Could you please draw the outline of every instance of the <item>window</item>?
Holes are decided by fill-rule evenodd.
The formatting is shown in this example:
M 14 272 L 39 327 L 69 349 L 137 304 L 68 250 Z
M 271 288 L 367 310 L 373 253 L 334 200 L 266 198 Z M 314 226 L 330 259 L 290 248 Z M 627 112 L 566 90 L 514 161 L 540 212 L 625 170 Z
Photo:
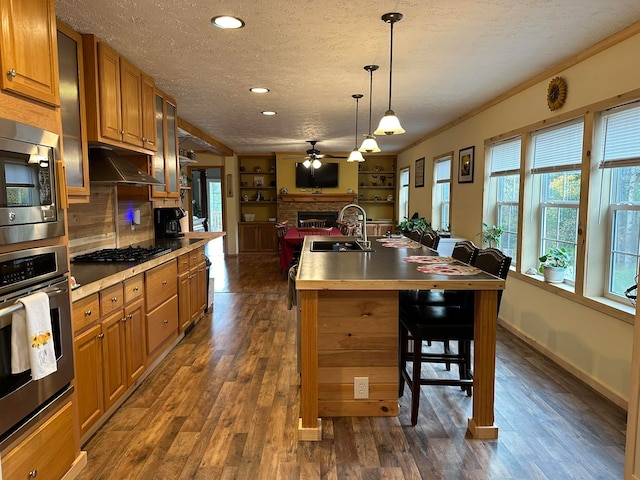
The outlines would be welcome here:
M 624 291 L 635 282 L 640 262 L 640 106 L 634 104 L 607 111 L 602 117 L 602 155 L 600 166 L 603 170 L 603 182 L 607 182 L 609 186 L 608 219 L 610 247 L 607 262 L 607 279 L 605 295 L 620 300 L 624 299 Z
M 540 257 L 552 247 L 565 247 L 573 259 L 565 273 L 565 280 L 572 284 L 575 280 L 575 260 L 576 256 L 580 191 L 583 133 L 584 122 L 580 120 L 532 133 L 533 165 L 531 172 L 534 187 L 539 193 L 539 215 L 538 219 L 539 243 L 539 251 Z
M 521 153 L 521 138 L 515 138 L 503 142 L 495 143 L 490 146 L 490 188 L 491 202 L 495 205 L 491 217 L 486 223 L 501 226 L 503 231 L 498 243 L 497 247 L 513 259 L 511 263 L 515 265 L 516 260 L 518 232 L 519 189 L 520 177 L 519 173 Z
M 445 157 L 437 158 L 434 164 L 434 195 L 432 220 L 433 228 L 440 230 L 449 230 L 450 224 L 449 212 L 450 210 L 450 188 L 451 166 L 451 154 Z
M 399 222 L 406 218 L 409 218 L 409 168 L 405 168 L 400 171 L 399 195 L 398 212 L 398 216 Z

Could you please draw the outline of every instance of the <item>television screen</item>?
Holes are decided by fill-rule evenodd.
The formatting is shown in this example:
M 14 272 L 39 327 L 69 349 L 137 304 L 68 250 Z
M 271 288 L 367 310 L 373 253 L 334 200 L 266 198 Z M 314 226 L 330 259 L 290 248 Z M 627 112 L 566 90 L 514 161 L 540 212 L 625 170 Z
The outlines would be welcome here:
M 313 169 L 307 168 L 301 163 L 296 163 L 296 188 L 338 188 L 338 179 L 339 163 L 322 163 L 321 168 Z

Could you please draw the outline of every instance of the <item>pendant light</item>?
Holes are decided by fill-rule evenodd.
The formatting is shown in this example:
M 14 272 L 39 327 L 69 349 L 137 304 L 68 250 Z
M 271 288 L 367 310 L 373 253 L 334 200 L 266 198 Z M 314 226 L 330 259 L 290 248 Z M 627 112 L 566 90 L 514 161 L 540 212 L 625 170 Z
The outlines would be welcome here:
M 363 94 L 353 94 L 352 96 L 356 101 L 356 122 L 355 139 L 355 143 L 353 151 L 350 154 L 346 162 L 363 162 L 366 161 L 358 149 L 357 143 L 358 137 L 358 132 L 357 134 L 358 126 L 358 109 L 359 99 L 363 97 Z
M 388 135 L 401 134 L 405 132 L 391 107 L 392 87 L 392 70 L 393 48 L 393 24 L 403 19 L 403 15 L 400 13 L 386 13 L 380 18 L 385 22 L 390 24 L 390 52 L 389 75 L 389 98 L 388 109 L 381 120 L 377 129 L 374 133 L 376 135 Z
M 378 145 L 375 137 L 372 133 L 371 125 L 372 109 L 372 80 L 373 72 L 377 70 L 380 67 L 377 65 L 368 65 L 363 68 L 369 72 L 370 76 L 369 113 L 369 126 L 368 131 L 362 144 L 359 149 L 360 152 L 375 153 L 380 152 L 381 150 Z

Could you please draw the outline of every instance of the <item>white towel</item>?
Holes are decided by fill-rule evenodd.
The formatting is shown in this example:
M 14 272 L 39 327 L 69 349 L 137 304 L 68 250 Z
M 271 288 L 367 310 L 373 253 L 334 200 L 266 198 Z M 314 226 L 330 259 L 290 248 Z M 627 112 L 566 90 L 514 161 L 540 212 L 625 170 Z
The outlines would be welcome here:
M 20 299 L 15 303 L 22 303 L 24 307 L 12 315 L 12 339 L 11 343 L 12 363 L 12 373 L 16 374 L 31 369 L 32 380 L 37 380 L 57 371 L 57 366 L 53 341 L 52 326 L 50 313 L 49 298 L 45 292 L 39 292 Z

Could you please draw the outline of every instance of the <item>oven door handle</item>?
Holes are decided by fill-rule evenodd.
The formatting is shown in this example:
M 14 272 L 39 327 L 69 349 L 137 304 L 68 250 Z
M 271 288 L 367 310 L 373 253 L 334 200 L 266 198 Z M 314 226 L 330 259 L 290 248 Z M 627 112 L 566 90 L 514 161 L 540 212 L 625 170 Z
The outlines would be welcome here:
M 0 309 L 0 329 L 8 326 L 12 324 L 12 318 L 6 318 L 25 307 L 22 303 L 14 303 L 14 304 Z M 45 293 L 51 298 L 68 291 L 66 288 L 55 288 L 50 290 L 46 290 Z

